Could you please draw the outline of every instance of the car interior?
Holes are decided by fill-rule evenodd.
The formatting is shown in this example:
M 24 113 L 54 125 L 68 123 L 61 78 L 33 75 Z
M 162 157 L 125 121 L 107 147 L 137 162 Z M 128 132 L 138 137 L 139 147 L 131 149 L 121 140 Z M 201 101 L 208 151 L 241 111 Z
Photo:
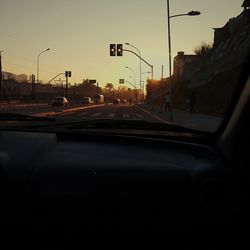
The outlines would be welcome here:
M 249 211 L 248 201 L 249 197 L 250 129 L 250 81 L 248 64 L 242 74 L 241 80 L 224 122 L 216 133 L 208 139 L 195 140 L 191 137 L 183 141 L 181 136 L 172 138 L 168 137 L 160 139 L 145 135 L 141 136 L 97 133 L 57 132 L 43 132 L 33 129 L 3 129 L 0 133 L 0 187 L 1 197 L 1 229 L 12 234 L 28 233 L 32 235 L 41 232 L 61 235 L 65 234 L 80 235 L 85 231 L 92 232 L 160 232 L 209 234 L 211 239 L 224 233 L 228 236 L 241 236 L 249 232 L 247 218 Z
M 107 233 L 111 242 L 115 241 L 114 234 L 129 233 L 144 233 L 143 243 L 149 239 L 145 235 L 162 237 L 167 249 L 194 249 L 194 245 L 201 249 L 249 249 L 250 182 L 250 53 L 246 63 L 242 58 L 248 53 L 250 37 L 250 1 L 244 1 L 244 11 L 236 18 L 232 18 L 234 11 L 220 18 L 222 10 L 213 3 L 214 13 L 209 9 L 212 5 L 210 0 L 206 7 L 198 1 L 193 5 L 184 1 L 175 2 L 177 7 L 171 13 L 158 12 L 167 0 L 152 4 L 147 1 L 139 3 L 149 12 L 142 12 L 140 21 L 133 1 L 106 1 L 64 2 L 64 6 L 50 3 L 55 7 L 46 9 L 42 1 L 38 1 L 45 21 L 41 23 L 35 6 L 29 11 L 38 22 L 36 39 L 51 38 L 51 51 L 41 56 L 40 79 L 38 72 L 40 55 L 47 51 L 36 47 L 25 65 L 25 57 L 17 52 L 30 39 L 21 33 L 28 27 L 20 25 L 14 33 L 4 33 L 5 43 L 0 49 L 0 213 L 0 249 L 20 249 L 24 243 L 34 242 L 32 249 L 75 249 L 72 244 L 79 240 L 85 247 L 85 239 L 89 232 L 98 244 L 97 236 Z M 18 73 L 18 63 L 14 57 L 21 58 L 19 62 L 27 74 L 32 73 L 32 79 L 26 82 L 8 78 L 14 72 Z M 197 16 L 202 13 L 204 19 L 189 18 L 187 26 L 183 28 L 186 19 L 172 24 L 173 35 L 172 52 L 170 41 L 170 18 L 186 16 Z M 214 43 L 201 43 L 199 53 L 191 52 L 189 47 L 206 36 L 206 30 L 213 36 Z M 67 72 L 65 84 L 61 79 L 48 84 L 46 78 L 60 72 Z M 135 69 L 133 90 L 129 85 L 130 63 Z M 62 244 L 61 248 L 48 245 L 41 247 L 48 239 Z M 167 23 L 153 24 L 153 14 L 158 15 Z M 168 25 L 168 52 L 165 33 L 155 33 L 158 29 L 167 30 Z M 223 120 L 215 131 L 207 128 L 219 121 Z M 187 7 L 197 6 L 198 11 L 182 12 Z M 139 32 L 139 22 L 143 22 L 144 34 Z M 4 5 L 7 11 L 13 6 L 5 0 Z M 125 17 L 124 5 L 131 13 Z M 15 51 L 13 45 L 20 41 L 19 47 Z M 67 21 L 61 13 L 69 13 Z M 157 46 L 162 43 L 164 54 Z M 143 54 L 132 44 L 138 44 Z M 63 246 L 64 242 L 70 242 L 70 247 Z M 40 28 L 48 26 L 47 33 Z M 26 37 L 23 42 L 17 35 Z M 64 12 L 54 13 L 57 8 Z M 8 53 L 15 55 L 9 60 Z M 34 73 L 35 65 L 37 69 L 36 79 Z M 32 6 L 31 2 L 26 1 L 27 6 Z M 216 16 L 216 22 L 209 22 Z M 28 15 L 20 12 L 21 17 Z M 179 117 L 173 120 L 173 114 Z M 132 20 L 137 20 L 133 27 Z

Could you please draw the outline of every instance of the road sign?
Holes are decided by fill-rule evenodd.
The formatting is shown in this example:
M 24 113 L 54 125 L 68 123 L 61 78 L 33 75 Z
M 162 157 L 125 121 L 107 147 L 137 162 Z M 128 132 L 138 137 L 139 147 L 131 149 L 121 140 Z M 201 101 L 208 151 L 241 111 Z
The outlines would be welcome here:
M 119 79 L 119 84 L 124 84 L 125 83 L 124 79 Z

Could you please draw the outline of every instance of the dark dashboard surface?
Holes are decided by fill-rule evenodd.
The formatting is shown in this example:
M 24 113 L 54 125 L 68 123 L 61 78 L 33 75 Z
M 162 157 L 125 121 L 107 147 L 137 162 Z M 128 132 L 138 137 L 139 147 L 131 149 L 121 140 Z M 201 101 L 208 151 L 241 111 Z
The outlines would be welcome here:
M 187 231 L 198 226 L 199 224 L 224 221 L 225 217 L 218 217 L 222 211 L 228 211 L 227 205 L 230 201 L 230 190 L 222 161 L 211 147 L 197 144 L 125 136 L 81 135 L 68 136 L 63 134 L 2 131 L 0 137 L 1 195 L 4 199 L 2 208 L 6 216 L 2 223 L 6 224 L 24 225 L 31 224 L 36 228 L 59 227 L 69 231 L 69 224 L 74 225 L 75 230 L 120 230 Z

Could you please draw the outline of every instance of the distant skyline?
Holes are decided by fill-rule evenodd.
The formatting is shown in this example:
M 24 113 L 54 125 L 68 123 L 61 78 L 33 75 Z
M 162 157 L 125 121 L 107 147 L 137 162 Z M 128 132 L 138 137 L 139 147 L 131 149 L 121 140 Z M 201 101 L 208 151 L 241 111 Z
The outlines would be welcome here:
M 70 0 L 0 0 L 0 50 L 3 50 L 2 57 L 2 70 L 16 74 L 36 75 L 37 57 L 39 53 L 48 48 L 52 49 L 40 56 L 40 71 L 39 78 L 45 83 L 58 74 L 67 70 L 72 70 L 71 83 L 80 83 L 84 79 L 96 79 L 103 88 L 108 83 L 112 83 L 117 86 L 120 78 L 130 79 L 131 72 L 125 68 L 127 66 L 135 70 L 137 83 L 139 80 L 139 60 L 132 55 L 125 52 L 123 57 L 115 58 L 109 56 L 109 43 L 123 43 L 128 42 L 139 48 L 144 58 L 154 65 L 155 72 L 154 76 L 159 79 L 161 75 L 161 66 L 164 65 L 164 77 L 168 77 L 168 54 L 167 29 L 166 0 Z M 172 57 L 176 55 L 178 51 L 183 51 L 187 54 L 193 54 L 193 49 L 203 41 L 213 43 L 213 28 L 224 26 L 230 18 L 238 16 L 241 12 L 243 0 L 170 0 L 171 15 L 185 13 L 194 10 L 199 10 L 202 15 L 195 17 L 179 17 L 171 20 L 172 36 Z M 150 70 L 144 63 L 142 73 Z M 150 74 L 143 74 L 144 82 Z

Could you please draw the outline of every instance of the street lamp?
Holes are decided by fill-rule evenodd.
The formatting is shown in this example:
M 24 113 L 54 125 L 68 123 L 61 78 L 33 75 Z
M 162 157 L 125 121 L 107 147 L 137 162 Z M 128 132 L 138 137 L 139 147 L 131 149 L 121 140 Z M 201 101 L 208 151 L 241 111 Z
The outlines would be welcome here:
M 50 82 L 51 82 L 59 76 L 62 75 L 66 74 L 64 73 L 59 73 L 59 74 L 52 78 L 48 83 L 50 84 Z
M 201 12 L 197 11 L 193 11 L 193 10 L 187 13 L 174 15 L 172 16 L 170 16 L 170 13 L 169 0 L 167 0 L 167 9 L 168 25 L 168 39 L 169 55 L 169 77 L 171 77 L 172 71 L 172 66 L 171 61 L 172 63 L 171 56 L 171 34 L 170 19 L 175 17 L 186 16 L 197 16 L 201 14 Z
M 50 48 L 47 49 L 39 53 L 37 60 L 37 94 L 39 94 L 39 59 L 41 54 L 45 53 L 45 52 L 50 50 Z
M 187 13 L 170 16 L 170 13 L 169 0 L 167 0 L 167 9 L 168 27 L 168 38 L 169 56 L 169 78 L 171 77 L 172 73 L 172 62 L 171 42 L 171 32 L 170 19 L 175 17 L 186 16 L 197 16 L 201 14 L 201 12 L 197 11 L 193 11 L 193 10 Z M 171 80 L 170 83 L 170 96 L 172 96 L 172 91 Z M 173 119 L 173 115 L 171 112 L 171 120 Z
M 129 46 L 135 49 L 135 51 L 136 49 L 138 53 L 141 58 L 141 53 L 139 49 L 133 45 L 127 42 L 126 41 L 125 45 Z M 141 73 L 142 67 L 142 62 L 140 57 L 140 87 L 141 89 L 142 79 L 141 80 L 142 71 Z

